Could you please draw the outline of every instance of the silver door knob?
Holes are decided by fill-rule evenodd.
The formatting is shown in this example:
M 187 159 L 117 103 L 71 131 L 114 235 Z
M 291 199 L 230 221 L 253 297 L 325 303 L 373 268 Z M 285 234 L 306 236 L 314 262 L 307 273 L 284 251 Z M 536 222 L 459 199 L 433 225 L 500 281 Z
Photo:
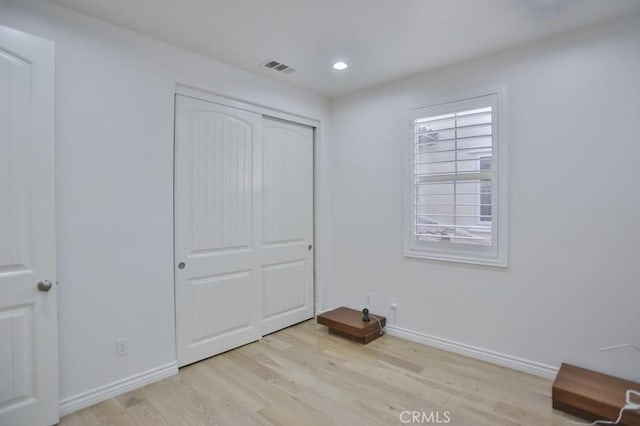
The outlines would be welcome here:
M 38 290 L 43 292 L 47 292 L 51 289 L 52 285 L 53 284 L 49 281 L 47 280 L 43 280 L 39 282 L 38 282 L 37 286 Z
M 179 270 L 180 269 L 184 269 L 186 265 L 184 262 L 180 262 L 178 265 Z

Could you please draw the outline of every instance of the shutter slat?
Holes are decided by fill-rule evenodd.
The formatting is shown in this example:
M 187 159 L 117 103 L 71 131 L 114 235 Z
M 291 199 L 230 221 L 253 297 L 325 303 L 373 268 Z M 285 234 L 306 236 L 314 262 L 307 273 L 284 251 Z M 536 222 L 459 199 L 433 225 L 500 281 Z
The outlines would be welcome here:
M 415 204 L 415 207 L 435 207 L 448 206 L 452 206 L 452 204 L 437 204 L 433 203 L 435 204 Z M 491 204 L 468 204 L 458 203 L 455 205 L 460 206 L 466 207 L 473 206 L 491 206 Z M 475 195 L 480 193 L 470 193 L 466 195 Z M 455 195 L 453 194 L 438 194 L 441 195 Z M 428 194 L 431 195 L 433 194 Z
M 427 118 L 423 118 L 415 120 L 415 123 L 421 125 L 430 122 L 455 118 L 456 113 L 452 113 L 450 114 L 446 114 Z M 471 117 L 475 115 L 485 115 L 491 112 L 491 108 L 485 108 L 487 109 L 477 110 L 480 112 L 474 112 L 468 113 L 462 112 L 456 114 L 460 117 Z
M 416 236 L 423 237 L 438 238 L 442 238 L 447 240 L 452 239 L 458 239 L 476 241 L 486 241 L 490 243 L 491 239 L 487 237 L 471 237 L 456 235 L 451 235 L 429 234 L 415 234 Z
M 490 144 L 489 146 L 485 146 L 466 148 L 453 149 L 439 150 L 435 150 L 428 152 L 415 152 L 416 156 L 427 156 L 433 154 L 445 153 L 450 152 L 456 152 L 475 151 L 482 152 L 482 155 L 491 154 L 492 148 Z
M 421 224 L 417 223 L 413 225 L 416 227 L 427 228 L 443 228 L 464 229 L 491 229 L 491 226 L 483 225 L 455 225 L 433 224 Z
M 423 181 L 414 183 L 421 185 L 426 185 L 430 183 L 455 183 L 453 182 L 462 183 L 478 183 L 472 181 L 487 180 L 491 180 L 492 176 L 491 172 L 482 171 L 477 171 L 473 172 L 467 172 L 455 174 L 447 173 L 435 173 L 431 174 L 427 173 L 418 174 L 414 174 L 415 178 Z
M 432 144 L 445 143 L 455 141 L 473 139 L 492 137 L 492 133 L 483 134 L 470 136 L 462 136 L 451 138 L 434 140 L 432 141 L 415 143 L 416 147 L 423 146 L 427 146 Z
M 452 160 L 444 160 L 434 161 L 418 162 L 414 163 L 417 165 L 436 164 L 450 163 L 471 162 L 476 162 L 477 164 L 478 160 L 476 159 L 462 159 L 454 160 L 456 159 Z
M 416 135 L 431 135 L 436 134 L 440 132 L 455 130 L 463 130 L 481 127 L 491 126 L 491 122 L 487 123 L 483 123 L 470 125 L 456 126 L 438 129 L 434 129 L 418 131 L 415 132 Z
M 420 214 L 416 213 L 415 216 L 418 217 L 475 217 L 490 217 L 490 215 L 481 215 L 455 214 L 434 214 L 426 213 Z

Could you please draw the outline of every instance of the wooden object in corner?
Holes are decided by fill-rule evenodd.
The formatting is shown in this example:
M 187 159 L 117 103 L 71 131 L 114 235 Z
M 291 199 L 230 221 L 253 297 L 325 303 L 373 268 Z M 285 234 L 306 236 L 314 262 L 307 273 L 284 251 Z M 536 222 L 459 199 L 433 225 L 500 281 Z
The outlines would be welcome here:
M 386 318 L 378 315 L 370 314 L 370 321 L 366 322 L 362 320 L 362 312 L 345 307 L 341 307 L 334 310 L 326 312 L 317 316 L 317 322 L 328 327 L 330 333 L 345 337 L 361 343 L 366 344 L 380 337 L 382 328 L 386 325 Z
M 554 382 L 552 389 L 553 408 L 592 422 L 598 420 L 616 421 L 622 406 L 626 405 L 626 391 L 630 389 L 640 391 L 640 383 L 633 382 L 563 363 Z M 636 426 L 640 425 L 640 410 L 630 411 L 625 412 L 619 425 Z

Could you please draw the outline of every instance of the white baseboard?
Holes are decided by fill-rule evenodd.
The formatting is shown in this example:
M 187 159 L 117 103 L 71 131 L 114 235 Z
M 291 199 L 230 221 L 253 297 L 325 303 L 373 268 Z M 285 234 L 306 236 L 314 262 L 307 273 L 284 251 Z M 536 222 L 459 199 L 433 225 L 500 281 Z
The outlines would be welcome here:
M 408 340 L 462 355 L 492 363 L 501 366 L 551 379 L 555 377 L 558 371 L 557 367 L 552 366 L 481 348 L 437 337 L 391 325 L 387 325 L 386 330 L 387 334 Z
M 59 416 L 61 417 L 87 407 L 117 396 L 178 373 L 177 361 L 151 369 L 91 390 L 59 401 Z

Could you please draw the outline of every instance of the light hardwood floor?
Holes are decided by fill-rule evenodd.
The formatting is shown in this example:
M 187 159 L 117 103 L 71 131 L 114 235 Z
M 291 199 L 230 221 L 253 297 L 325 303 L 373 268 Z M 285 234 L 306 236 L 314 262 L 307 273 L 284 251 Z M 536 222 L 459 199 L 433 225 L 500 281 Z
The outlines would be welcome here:
M 311 320 L 265 337 L 260 341 L 182 368 L 177 375 L 64 417 L 59 424 L 72 426 L 113 425 L 269 425 L 402 425 L 401 416 L 402 411 L 437 412 L 441 423 L 450 418 L 450 425 L 562 425 L 574 419 L 552 410 L 550 396 L 552 381 L 386 335 L 365 346 L 328 334 L 325 328 Z M 411 415 L 405 413 L 402 419 L 409 420 Z

